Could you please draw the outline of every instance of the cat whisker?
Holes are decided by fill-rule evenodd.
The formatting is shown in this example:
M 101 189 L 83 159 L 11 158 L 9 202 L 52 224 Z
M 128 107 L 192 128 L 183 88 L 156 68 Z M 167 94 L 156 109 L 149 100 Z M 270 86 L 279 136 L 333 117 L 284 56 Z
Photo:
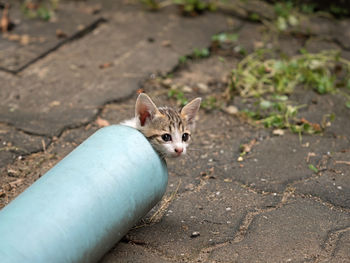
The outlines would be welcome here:
M 204 149 L 200 149 L 192 148 L 191 149 L 187 149 L 187 151 L 202 151 Z

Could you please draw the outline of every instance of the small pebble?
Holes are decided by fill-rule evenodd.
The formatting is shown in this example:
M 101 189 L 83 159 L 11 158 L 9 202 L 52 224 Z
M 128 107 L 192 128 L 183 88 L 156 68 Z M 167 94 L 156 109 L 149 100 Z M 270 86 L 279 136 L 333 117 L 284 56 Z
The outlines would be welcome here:
M 198 83 L 197 86 L 200 91 L 204 93 L 209 92 L 209 90 L 208 85 L 207 85 L 203 83 Z
M 204 159 L 207 158 L 208 154 L 204 154 L 200 156 L 202 158 L 200 159 Z
M 279 136 L 283 136 L 284 134 L 284 130 L 280 129 L 277 129 L 273 130 L 273 135 Z
M 337 189 L 342 190 L 342 186 L 337 186 Z
M 241 156 L 239 156 L 237 160 L 238 162 L 242 162 L 243 161 L 243 157 Z
M 162 84 L 166 86 L 170 86 L 172 83 L 172 79 L 168 78 L 166 80 L 165 78 L 162 82 Z
M 201 235 L 200 234 L 198 231 L 196 231 L 192 232 L 193 233 L 189 236 L 192 238 L 195 238 Z
M 230 105 L 232 106 L 229 106 L 225 108 L 224 109 L 225 112 L 232 115 L 237 114 L 239 110 L 238 109 L 237 107 Z
M 227 206 L 226 211 L 231 211 L 231 209 L 232 208 L 228 207 Z
M 193 91 L 192 88 L 186 85 L 182 87 L 183 92 L 188 92 L 189 93 Z

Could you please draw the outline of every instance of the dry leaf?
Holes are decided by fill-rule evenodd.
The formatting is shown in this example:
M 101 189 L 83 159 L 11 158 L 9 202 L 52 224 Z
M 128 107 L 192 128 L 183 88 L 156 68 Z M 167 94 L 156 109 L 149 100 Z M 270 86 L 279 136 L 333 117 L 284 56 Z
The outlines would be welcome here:
M 97 117 L 96 121 L 95 121 L 99 128 L 100 127 L 105 127 L 110 125 L 110 123 L 106 120 L 99 117 Z
M 169 40 L 166 40 L 162 41 L 161 45 L 164 47 L 168 47 L 171 46 L 171 42 Z
M 10 182 L 9 183 L 9 184 L 11 188 L 12 190 L 12 188 L 16 188 L 18 186 L 22 184 L 23 179 L 17 179 L 17 180 Z
M 25 34 L 26 35 L 22 35 L 20 40 L 20 44 L 23 45 L 28 45 L 30 42 L 30 37 L 29 36 Z
M 139 94 L 146 92 L 145 91 L 145 90 L 141 88 L 137 90 L 136 93 Z
M 310 157 L 315 157 L 316 155 L 317 154 L 313 152 L 309 152 L 306 159 L 306 162 L 309 163 L 310 159 Z
M 249 142 L 250 143 L 244 144 L 242 146 L 242 152 L 247 153 L 249 153 L 254 145 L 255 145 L 257 141 L 258 140 L 254 139 Z
M 10 23 L 8 12 L 9 9 L 9 5 L 10 4 L 6 3 L 2 13 L 2 16 L 0 22 L 0 26 L 2 33 L 7 33 L 8 31 L 8 30 Z
M 56 101 L 52 101 L 49 105 L 51 107 L 59 106 L 61 103 L 60 101 L 54 100 Z
M 16 34 L 9 34 L 7 38 L 9 39 L 7 40 L 14 41 L 20 41 L 21 37 L 20 35 Z
M 108 68 L 112 66 L 112 63 L 111 62 L 108 62 L 104 63 L 100 65 L 99 66 L 100 69 L 103 69 Z
M 343 164 L 350 165 L 350 161 L 335 161 L 335 164 Z
M 56 32 L 56 37 L 59 38 L 65 38 L 69 36 L 63 31 L 64 30 L 59 29 L 57 29 Z

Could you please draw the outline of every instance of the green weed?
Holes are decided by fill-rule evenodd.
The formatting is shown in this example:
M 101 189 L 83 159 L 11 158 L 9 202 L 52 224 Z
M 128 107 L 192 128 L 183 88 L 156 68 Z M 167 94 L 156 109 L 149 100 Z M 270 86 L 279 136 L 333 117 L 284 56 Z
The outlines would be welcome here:
M 143 3 L 146 6 L 151 10 L 158 10 L 160 6 L 159 7 L 159 3 L 155 0 L 140 0 L 142 4 Z
M 220 108 L 219 102 L 216 97 L 212 96 L 209 96 L 207 97 L 203 100 L 201 104 L 201 108 L 202 108 L 206 110 L 211 110 L 215 109 Z
M 195 48 L 193 52 L 193 57 L 196 58 L 204 58 L 209 56 L 210 54 L 210 52 L 208 48 L 204 48 L 200 49 L 199 48 Z
M 171 98 L 175 99 L 180 106 L 183 106 L 187 104 L 188 103 L 188 99 L 185 96 L 183 92 L 177 89 L 173 88 L 168 91 L 168 97 Z
M 305 105 L 292 105 L 292 103 L 286 100 L 274 99 L 274 101 L 271 97 L 271 100 L 261 99 L 256 102 L 256 108 L 253 110 L 244 110 L 243 113 L 252 119 L 258 124 L 263 124 L 265 128 L 284 129 L 289 129 L 293 132 L 300 134 L 306 133 L 307 134 L 312 134 L 319 133 L 323 131 L 324 127 L 318 124 L 309 122 L 302 118 L 297 117 L 299 109 L 305 107 Z
M 256 22 L 261 21 L 261 18 L 259 14 L 255 13 L 252 13 L 248 15 L 248 19 L 250 19 L 252 21 Z
M 238 39 L 238 34 L 236 33 L 220 33 L 212 36 L 212 41 L 217 42 L 221 44 L 222 43 L 227 43 L 236 42 Z
M 182 8 L 183 13 L 186 14 L 200 13 L 207 10 L 211 11 L 215 11 L 216 9 L 215 3 L 212 1 L 192 0 L 174 0 L 174 3 L 178 5 Z
M 207 48 L 194 48 L 192 54 L 185 56 L 187 55 L 181 56 L 179 58 L 179 62 L 180 64 L 184 64 L 186 63 L 188 59 L 198 59 L 205 58 L 210 56 L 210 50 Z
M 258 50 L 243 59 L 232 72 L 231 84 L 227 90 L 227 94 L 232 98 L 236 94 L 246 98 L 250 97 L 255 102 L 253 109 L 242 111 L 245 115 L 268 128 L 288 129 L 299 134 L 313 134 L 322 132 L 328 122 L 334 120 L 334 115 L 330 114 L 324 116 L 324 119 L 321 124 L 312 123 L 303 118 L 298 117 L 299 109 L 305 105 L 293 105 L 288 99 L 288 95 L 292 93 L 297 86 L 302 86 L 313 89 L 320 94 L 335 92 L 340 92 L 340 88 L 349 86 L 350 76 L 350 62 L 340 57 L 338 52 L 332 51 L 326 51 L 315 54 L 309 54 L 304 49 L 303 54 L 287 59 L 281 59 L 271 58 L 272 54 L 265 50 Z M 344 96 L 349 97 L 346 106 L 350 107 L 350 98 L 348 94 L 343 92 Z M 338 73 L 342 70 L 342 74 Z
M 21 5 L 21 9 L 24 14 L 25 15 L 29 18 L 34 19 L 36 18 L 48 21 L 54 16 L 55 11 L 58 7 L 59 3 L 59 0 L 53 0 L 41 1 L 37 4 L 31 0 L 27 0 Z
M 309 164 L 308 168 L 312 171 L 316 173 L 320 172 L 319 171 L 314 165 L 310 164 Z
M 341 86 L 348 85 L 350 78 L 350 62 L 341 58 L 338 52 L 334 51 L 325 51 L 320 53 L 314 54 L 305 53 L 288 59 L 283 59 L 267 58 L 268 55 L 272 55 L 266 50 L 258 50 L 244 58 L 232 72 L 232 79 L 230 89 L 233 92 L 237 92 L 244 97 L 258 97 L 264 94 L 289 94 L 293 92 L 295 87 L 299 85 L 303 85 L 316 91 L 321 94 L 323 94 L 335 91 L 336 87 Z M 345 76 L 338 80 L 334 72 L 337 66 L 345 71 Z
M 185 15 L 195 15 L 199 13 L 201 13 L 208 10 L 209 11 L 215 11 L 216 9 L 215 1 L 192 0 L 167 0 L 163 1 L 151 0 L 139 0 L 146 6 L 151 10 L 157 10 L 163 7 L 170 5 L 176 5 L 180 8 L 182 13 Z
M 181 64 L 185 64 L 187 61 L 187 56 L 180 56 L 179 59 L 179 63 Z
M 274 9 L 277 16 L 275 23 L 275 25 L 279 31 L 285 31 L 288 27 L 292 26 L 297 26 L 299 23 L 298 12 L 291 1 L 286 1 L 288 2 L 277 3 L 274 5 Z

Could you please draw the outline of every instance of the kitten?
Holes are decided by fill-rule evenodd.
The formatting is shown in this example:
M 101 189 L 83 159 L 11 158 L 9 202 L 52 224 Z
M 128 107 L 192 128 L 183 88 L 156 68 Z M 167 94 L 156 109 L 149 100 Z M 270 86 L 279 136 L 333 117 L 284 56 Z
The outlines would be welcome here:
M 196 98 L 183 107 L 180 111 L 177 111 L 172 108 L 166 107 L 157 107 L 147 94 L 141 92 L 137 99 L 135 109 L 135 117 L 132 119 L 124 121 L 120 124 L 129 126 L 138 130 L 146 137 L 158 153 L 163 157 L 177 157 L 186 154 L 187 148 L 191 138 L 191 132 L 193 132 L 195 127 L 195 116 L 199 109 L 201 101 L 201 98 Z

